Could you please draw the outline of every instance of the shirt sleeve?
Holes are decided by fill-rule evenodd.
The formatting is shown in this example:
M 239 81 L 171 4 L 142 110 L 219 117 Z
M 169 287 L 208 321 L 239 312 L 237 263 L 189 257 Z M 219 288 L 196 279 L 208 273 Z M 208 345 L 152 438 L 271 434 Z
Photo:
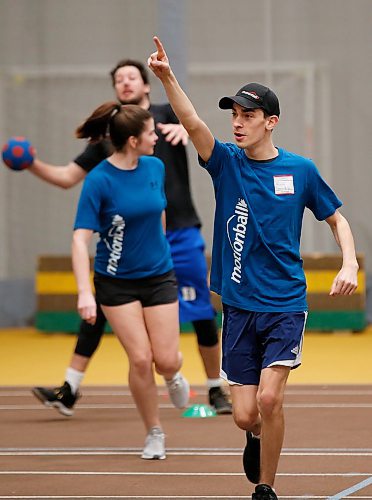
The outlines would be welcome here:
M 76 215 L 75 219 L 74 230 L 79 229 L 89 229 L 95 232 L 100 232 L 100 210 L 102 199 L 102 195 L 98 182 L 88 176 L 86 176 L 80 196 Z
M 335 211 L 342 205 L 342 201 L 338 198 L 334 192 L 321 176 L 317 168 L 314 163 L 310 161 L 308 175 L 307 190 L 308 194 L 306 206 L 312 211 L 317 220 L 322 221 L 334 214 Z
M 206 163 L 199 155 L 198 158 L 199 164 L 208 171 L 212 178 L 216 178 L 220 176 L 224 167 L 229 156 L 229 149 L 227 144 L 222 143 L 216 139 L 210 159 Z
M 84 171 L 89 172 L 109 155 L 109 147 L 102 141 L 97 143 L 88 143 L 86 147 L 83 152 L 74 159 L 74 162 L 81 167 Z

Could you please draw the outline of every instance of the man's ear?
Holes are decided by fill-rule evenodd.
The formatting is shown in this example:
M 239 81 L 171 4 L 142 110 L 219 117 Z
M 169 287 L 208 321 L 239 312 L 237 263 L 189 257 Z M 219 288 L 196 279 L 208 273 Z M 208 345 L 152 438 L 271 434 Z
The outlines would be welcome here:
M 279 117 L 275 115 L 271 115 L 273 116 L 268 117 L 267 120 L 266 128 L 269 130 L 273 130 L 279 121 Z

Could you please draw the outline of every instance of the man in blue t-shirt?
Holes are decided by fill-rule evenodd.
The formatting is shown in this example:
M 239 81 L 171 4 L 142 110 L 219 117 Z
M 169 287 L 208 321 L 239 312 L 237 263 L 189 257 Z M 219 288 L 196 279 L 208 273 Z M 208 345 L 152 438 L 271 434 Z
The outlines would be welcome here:
M 248 479 L 257 485 L 252 496 L 255 500 L 277 500 L 273 487 L 284 436 L 283 396 L 289 372 L 301 363 L 302 342 L 306 319 L 306 285 L 299 248 L 304 208 L 309 208 L 318 220 L 325 220 L 329 225 L 342 252 L 343 264 L 332 285 L 329 295 L 350 295 L 356 290 L 358 266 L 352 234 L 348 223 L 338 210 L 342 203 L 321 177 L 313 162 L 275 146 L 271 135 L 279 120 L 280 111 L 278 97 L 268 87 L 255 83 L 246 84 L 236 95 L 222 98 L 219 103 L 220 108 L 232 110 L 232 122 L 235 144 L 224 144 L 215 139 L 207 126 L 198 116 L 192 104 L 178 84 L 160 40 L 154 37 L 157 50 L 149 57 L 149 66 L 162 83 L 175 113 L 187 131 L 199 155 L 199 162 L 210 174 L 213 182 L 216 201 L 211 279 L 211 289 L 221 295 L 224 313 L 222 341 L 223 356 L 221 374 L 230 384 L 235 423 L 246 432 L 247 442 L 243 455 L 243 465 Z

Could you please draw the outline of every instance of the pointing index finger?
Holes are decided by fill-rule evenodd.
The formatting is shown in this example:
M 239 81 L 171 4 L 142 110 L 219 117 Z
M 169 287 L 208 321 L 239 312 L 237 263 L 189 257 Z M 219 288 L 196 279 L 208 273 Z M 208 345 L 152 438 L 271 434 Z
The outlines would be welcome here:
M 153 39 L 157 49 L 158 54 L 158 58 L 162 59 L 160 58 L 166 57 L 165 51 L 162 44 L 160 40 L 157 36 L 154 36 Z

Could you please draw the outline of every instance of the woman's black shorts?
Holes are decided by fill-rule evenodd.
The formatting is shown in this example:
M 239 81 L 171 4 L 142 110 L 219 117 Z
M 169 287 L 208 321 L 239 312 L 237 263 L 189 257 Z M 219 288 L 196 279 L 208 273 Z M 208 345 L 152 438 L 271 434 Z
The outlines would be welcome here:
M 95 273 L 94 278 L 94 282 L 97 302 L 102 305 L 111 306 L 116 306 L 125 304 L 136 301 L 140 301 L 143 307 L 147 307 L 176 302 L 178 298 L 177 283 L 176 277 L 173 269 L 165 274 L 157 276 L 138 279 L 124 279 L 107 276 Z

